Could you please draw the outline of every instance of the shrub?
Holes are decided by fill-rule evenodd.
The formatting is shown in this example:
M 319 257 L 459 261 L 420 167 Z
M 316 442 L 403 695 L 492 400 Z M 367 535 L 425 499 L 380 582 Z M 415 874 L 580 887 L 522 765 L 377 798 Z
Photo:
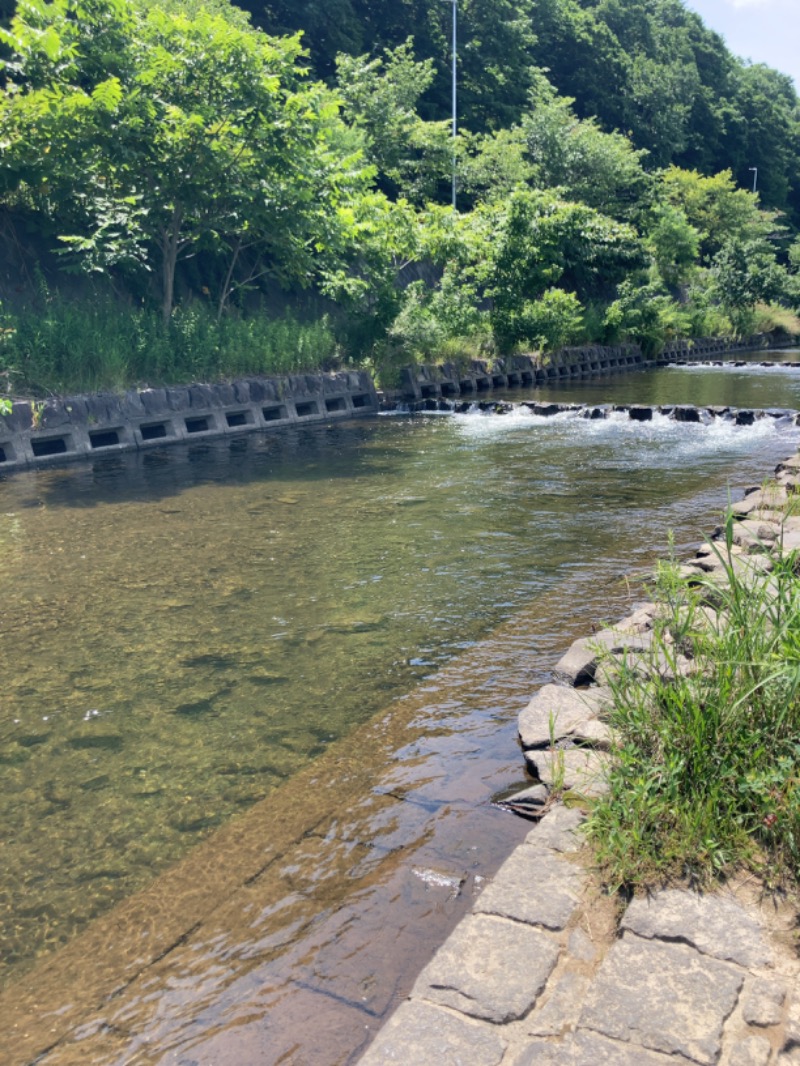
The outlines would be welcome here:
M 500 311 L 496 308 L 493 314 L 493 323 L 496 341 L 501 351 L 523 346 L 531 346 L 545 352 L 552 351 L 580 337 L 583 327 L 583 309 L 576 295 L 556 288 L 552 288 L 545 291 L 538 300 L 522 302 L 517 306 Z
M 651 653 L 644 669 L 628 661 L 612 682 L 614 705 L 611 722 L 618 744 L 608 795 L 597 802 L 587 826 L 609 878 L 619 885 L 645 884 L 688 875 L 700 883 L 743 864 L 774 880 L 785 874 L 800 875 L 800 592 L 795 553 L 776 563 L 772 575 L 741 568 L 741 557 L 732 555 L 732 521 L 729 515 L 724 545 L 714 547 L 728 584 L 710 581 L 694 589 L 680 578 L 673 563 L 660 568 L 657 597 L 663 607 L 654 627 Z M 679 653 L 692 659 L 689 673 L 678 668 Z M 703 606 L 712 597 L 719 609 L 712 615 Z

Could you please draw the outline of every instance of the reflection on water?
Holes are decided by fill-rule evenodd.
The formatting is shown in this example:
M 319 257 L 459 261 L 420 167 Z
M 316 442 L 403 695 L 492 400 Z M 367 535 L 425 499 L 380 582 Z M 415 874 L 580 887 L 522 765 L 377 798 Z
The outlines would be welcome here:
M 795 445 L 797 434 L 769 419 L 750 427 L 532 417 L 527 412 L 500 417 L 387 418 L 178 448 L 8 478 L 0 487 L 5 619 L 1 740 L 3 852 L 1 912 L 6 972 L 18 983 L 34 963 L 222 826 L 164 885 L 155 935 L 189 930 L 199 858 L 210 921 L 120 1006 L 89 1061 L 157 1062 L 164 1048 L 203 1047 L 198 1061 L 215 1062 L 216 1030 L 242 1042 L 240 1061 L 253 1061 L 265 1005 L 276 1005 L 260 1061 L 333 1062 L 330 1040 L 294 1053 L 297 1017 L 325 996 L 339 1041 L 336 1061 L 346 1061 L 430 948 L 467 906 L 475 877 L 491 871 L 520 832 L 518 823 L 481 803 L 520 777 L 514 716 L 569 639 L 625 602 L 624 573 L 645 569 L 675 527 L 679 544 L 696 541 L 725 501 L 729 477 L 738 486 L 760 478 Z M 589 401 L 795 406 L 791 372 L 723 372 L 674 369 L 533 393 Z M 123 936 L 97 925 L 120 970 L 138 965 Z M 239 827 L 235 851 L 222 849 L 230 825 Z M 69 992 L 99 1002 L 99 985 Z M 63 1048 L 47 1062 L 82 1061 Z M 161 1005 L 157 1023 L 148 1020 L 154 996 Z M 264 837 L 275 850 L 264 868 Z M 246 840 L 262 849 L 250 860 Z

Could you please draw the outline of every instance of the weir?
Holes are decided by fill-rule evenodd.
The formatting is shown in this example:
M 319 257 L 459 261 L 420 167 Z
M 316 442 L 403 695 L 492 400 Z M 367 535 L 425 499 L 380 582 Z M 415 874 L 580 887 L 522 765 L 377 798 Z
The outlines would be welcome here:
M 800 413 L 791 408 L 741 409 L 722 406 L 700 407 L 684 404 L 680 405 L 586 404 L 521 402 L 517 404 L 503 401 L 458 402 L 441 399 L 403 403 L 385 404 L 383 410 L 403 414 L 430 413 L 505 415 L 528 412 L 532 417 L 549 418 L 559 415 L 591 420 L 605 419 L 622 416 L 638 422 L 648 422 L 659 416 L 667 418 L 675 422 L 711 424 L 718 420 L 736 425 L 751 425 L 760 419 L 771 418 L 795 425 L 800 424 Z

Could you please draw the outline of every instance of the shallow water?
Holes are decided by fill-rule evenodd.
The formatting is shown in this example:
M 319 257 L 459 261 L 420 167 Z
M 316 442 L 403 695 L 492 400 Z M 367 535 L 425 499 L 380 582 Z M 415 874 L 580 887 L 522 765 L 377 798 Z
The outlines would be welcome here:
M 491 873 L 526 826 L 487 804 L 494 794 L 524 781 L 515 742 L 515 716 L 569 641 L 598 619 L 618 616 L 632 596 L 625 575 L 644 573 L 675 530 L 679 548 L 695 542 L 712 525 L 733 486 L 760 480 L 797 445 L 797 431 L 771 418 L 751 426 L 677 424 L 659 416 L 649 423 L 534 417 L 525 410 L 508 416 L 393 417 L 194 445 L 11 477 L 0 484 L 4 617 L 1 817 L 4 830 L 1 908 L 8 1003 L 32 987 L 56 1010 L 59 1000 L 98 1002 L 91 975 L 69 978 L 36 962 L 68 942 L 79 944 L 90 921 L 151 884 L 154 874 L 187 856 L 159 900 L 163 925 L 188 930 L 196 924 L 183 892 L 203 874 L 216 917 L 121 997 L 114 1018 L 47 1056 L 46 1062 L 216 1062 L 222 1040 L 233 1060 L 295 1063 L 347 1062 L 390 1008 L 437 942 L 468 905 L 476 880 Z M 680 368 L 575 383 L 528 395 L 589 401 L 797 406 L 798 370 Z M 248 882 L 245 841 L 274 837 L 269 869 Z M 135 924 L 120 922 L 108 952 L 123 966 Z M 320 1034 L 297 1035 L 309 1009 L 327 1019 Z M 227 825 L 241 825 L 236 862 L 225 846 Z

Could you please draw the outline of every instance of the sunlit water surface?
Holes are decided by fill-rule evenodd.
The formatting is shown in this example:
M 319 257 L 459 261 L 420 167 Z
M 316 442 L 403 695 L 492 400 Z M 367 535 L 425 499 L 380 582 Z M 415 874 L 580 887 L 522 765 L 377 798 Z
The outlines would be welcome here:
M 526 410 L 499 416 L 390 417 L 193 445 L 13 476 L 0 483 L 0 564 L 4 593 L 0 912 L 8 1003 L 30 979 L 55 1010 L 59 993 L 79 1003 L 82 987 L 49 987 L 46 958 L 182 857 L 203 856 L 210 885 L 226 859 L 216 829 L 235 817 L 284 843 L 260 890 L 270 898 L 244 902 L 220 881 L 216 932 L 205 929 L 144 989 L 132 985 L 115 1018 L 85 1029 L 78 1044 L 56 1048 L 44 1062 L 245 1062 L 323 1064 L 351 1061 L 469 901 L 527 827 L 488 802 L 525 778 L 515 739 L 515 716 L 568 643 L 599 619 L 617 617 L 638 593 L 628 585 L 666 551 L 669 529 L 683 550 L 711 528 L 733 487 L 760 480 L 797 444 L 797 430 L 772 417 L 746 427 L 626 419 L 535 418 Z M 679 368 L 600 379 L 527 393 L 531 397 L 597 402 L 698 403 L 766 407 L 800 407 L 800 370 Z M 300 1036 L 299 1019 L 310 1013 L 326 1022 Z M 123 956 L 127 929 L 107 949 Z M 316 802 L 324 809 L 309 828 L 304 819 Z

